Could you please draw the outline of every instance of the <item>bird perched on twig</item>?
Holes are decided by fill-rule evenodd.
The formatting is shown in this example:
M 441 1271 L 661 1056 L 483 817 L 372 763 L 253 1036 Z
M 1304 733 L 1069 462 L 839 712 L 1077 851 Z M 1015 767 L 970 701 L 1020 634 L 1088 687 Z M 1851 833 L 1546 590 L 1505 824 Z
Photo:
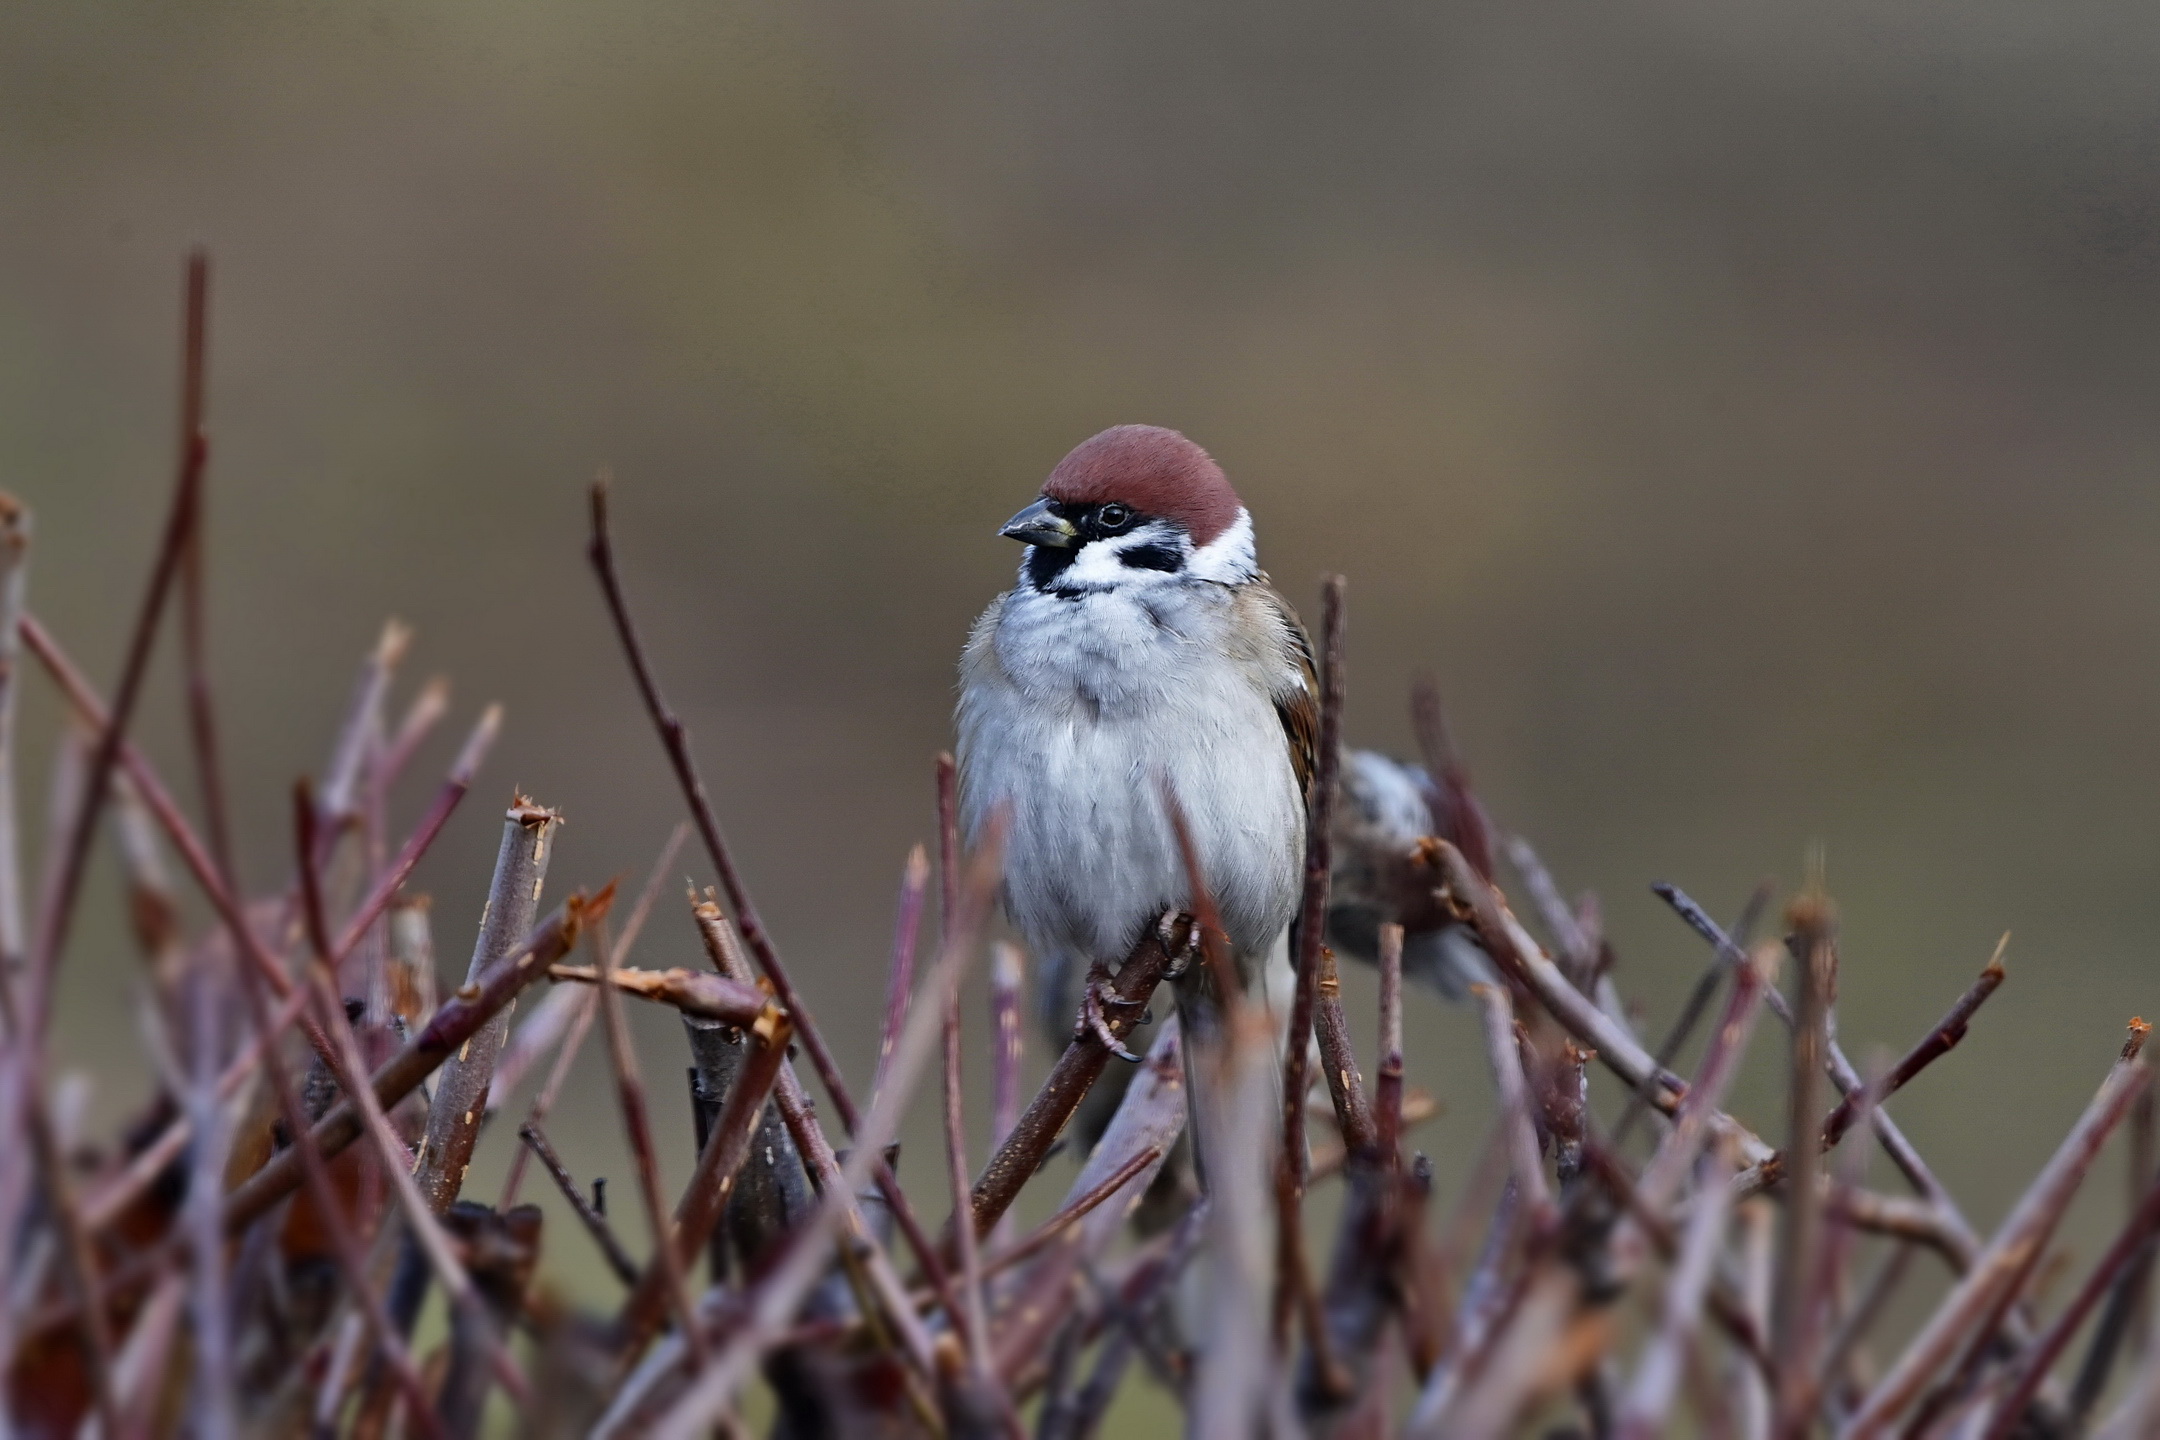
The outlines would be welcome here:
M 972 629 L 961 663 L 957 753 L 963 822 L 971 841 L 999 803 L 1011 805 L 1003 892 L 1008 917 L 1038 954 L 1081 957 L 1099 980 L 1169 911 L 1191 910 L 1194 898 L 1166 810 L 1165 788 L 1185 811 L 1203 879 L 1218 909 L 1242 985 L 1253 985 L 1272 956 L 1283 969 L 1284 938 L 1299 905 L 1308 791 L 1314 771 L 1319 695 L 1310 645 L 1296 616 L 1257 566 L 1252 518 L 1220 467 L 1201 447 L 1172 429 L 1126 424 L 1090 437 L 1055 466 L 1037 498 L 999 531 L 1028 547 L 1014 588 L 995 599 Z
M 1404 926 L 1403 973 L 1406 979 L 1426 985 L 1450 1001 L 1463 999 L 1472 983 L 1494 979 L 1489 960 L 1475 938 L 1439 901 L 1440 875 L 1429 854 L 1427 837 L 1449 833 L 1436 814 L 1436 785 L 1424 768 L 1403 764 L 1373 750 L 1352 750 L 1345 753 L 1332 829 L 1332 869 L 1326 938 L 1338 952 L 1367 964 L 1375 964 L 1380 926 L 1389 923 Z

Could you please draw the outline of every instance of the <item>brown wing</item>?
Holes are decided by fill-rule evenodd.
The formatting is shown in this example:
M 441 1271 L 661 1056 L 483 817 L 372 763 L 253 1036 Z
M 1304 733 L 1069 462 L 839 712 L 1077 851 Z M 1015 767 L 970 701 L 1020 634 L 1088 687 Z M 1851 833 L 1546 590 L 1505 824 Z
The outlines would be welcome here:
M 1317 765 L 1320 722 L 1320 683 L 1311 642 L 1292 606 L 1263 579 L 1247 587 L 1279 631 L 1281 663 L 1276 669 L 1271 697 L 1285 732 L 1293 769 L 1302 794 L 1309 804 Z

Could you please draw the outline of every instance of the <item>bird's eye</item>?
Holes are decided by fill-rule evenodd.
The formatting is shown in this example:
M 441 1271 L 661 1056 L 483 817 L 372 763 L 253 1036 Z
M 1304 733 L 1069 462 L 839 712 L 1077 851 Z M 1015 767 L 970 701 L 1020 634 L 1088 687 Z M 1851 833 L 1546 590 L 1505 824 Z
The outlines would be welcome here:
M 1101 507 L 1097 515 L 1097 521 L 1102 529 L 1113 532 L 1122 529 L 1131 522 L 1134 517 L 1130 508 L 1120 503 L 1112 502 Z

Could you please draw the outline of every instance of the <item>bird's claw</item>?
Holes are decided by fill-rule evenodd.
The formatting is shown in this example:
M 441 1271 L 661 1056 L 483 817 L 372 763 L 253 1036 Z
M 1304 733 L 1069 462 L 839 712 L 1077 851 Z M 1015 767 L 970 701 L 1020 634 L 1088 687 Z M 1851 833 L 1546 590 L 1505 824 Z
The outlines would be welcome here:
M 1173 911 L 1167 911 L 1158 923 L 1158 939 L 1172 957 L 1163 977 L 1166 981 L 1176 981 L 1185 975 L 1202 952 L 1202 936 L 1199 924 L 1195 921 L 1186 924 L 1182 944 L 1176 939 L 1179 920 L 1186 918 Z
M 1133 1008 L 1143 1006 L 1145 1002 L 1124 1000 L 1109 990 L 1112 978 L 1106 966 L 1099 962 L 1091 966 L 1083 990 L 1080 1012 L 1075 1028 L 1076 1038 L 1092 1034 L 1114 1056 L 1129 1063 L 1137 1063 L 1143 1058 L 1125 1047 L 1109 1023 L 1105 1007 Z

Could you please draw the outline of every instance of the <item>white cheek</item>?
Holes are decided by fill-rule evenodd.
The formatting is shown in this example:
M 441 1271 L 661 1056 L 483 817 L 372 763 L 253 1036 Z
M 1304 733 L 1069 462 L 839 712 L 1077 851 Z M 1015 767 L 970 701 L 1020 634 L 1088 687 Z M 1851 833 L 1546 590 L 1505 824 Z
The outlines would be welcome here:
M 1111 542 L 1095 541 L 1081 547 L 1074 562 L 1065 570 L 1060 578 L 1065 584 L 1095 586 L 1116 585 L 1131 577 L 1135 572 L 1124 566 L 1118 557 L 1117 548 Z
M 1256 557 L 1254 530 L 1249 512 L 1240 507 L 1237 517 L 1224 532 L 1192 554 L 1187 570 L 1194 578 L 1225 583 L 1238 583 L 1250 578 L 1255 571 Z

